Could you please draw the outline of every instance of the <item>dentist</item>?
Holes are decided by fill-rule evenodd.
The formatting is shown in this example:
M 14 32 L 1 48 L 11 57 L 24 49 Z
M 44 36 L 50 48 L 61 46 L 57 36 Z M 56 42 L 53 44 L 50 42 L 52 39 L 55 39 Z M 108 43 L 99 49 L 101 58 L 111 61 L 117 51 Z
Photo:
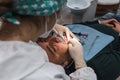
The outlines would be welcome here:
M 8 11 L 2 12 L 2 16 L 0 18 L 0 80 L 96 80 L 96 76 L 94 72 L 94 70 L 89 67 L 87 67 L 83 58 L 83 52 L 81 44 L 75 39 L 71 32 L 66 28 L 62 26 L 54 26 L 57 18 L 57 14 L 58 14 L 60 9 L 66 4 L 66 0 L 13 0 L 10 8 Z M 66 74 L 63 68 L 59 65 L 49 62 L 49 60 L 45 50 L 37 45 L 31 44 L 30 45 L 29 41 L 36 41 L 40 34 L 41 36 L 42 37 L 47 37 L 51 30 L 54 30 L 62 35 L 65 32 L 69 41 L 69 51 L 71 56 L 75 62 L 76 66 L 76 72 L 73 72 L 70 76 L 66 75 Z M 58 28 L 62 29 L 58 32 Z M 74 39 L 70 39 L 71 36 Z

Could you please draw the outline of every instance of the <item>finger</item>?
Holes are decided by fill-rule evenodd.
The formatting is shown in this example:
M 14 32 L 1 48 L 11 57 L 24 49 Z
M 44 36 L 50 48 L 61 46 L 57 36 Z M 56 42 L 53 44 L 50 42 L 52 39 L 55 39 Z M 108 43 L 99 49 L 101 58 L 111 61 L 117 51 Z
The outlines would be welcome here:
M 69 44 L 70 42 L 74 47 L 75 45 L 77 42 L 78 41 L 74 38 L 73 38 L 69 40 Z
M 115 26 L 120 25 L 120 23 L 117 21 L 113 21 L 109 22 L 109 25 L 112 25 L 113 27 L 117 27 Z
M 114 18 L 106 20 L 107 21 L 114 21 L 119 22 Z
M 70 32 L 71 31 L 67 30 L 65 32 L 68 42 L 70 39 Z
M 70 37 L 71 35 L 73 39 L 74 38 L 78 40 L 79 42 L 80 40 L 70 31 Z
M 72 46 L 72 44 L 70 43 L 68 45 L 70 49 Z
M 59 35 L 64 36 L 63 33 L 64 35 L 64 31 L 58 31 L 58 33 Z
M 120 26 L 120 24 L 115 22 L 114 24 L 114 28 L 118 26 L 119 24 Z
M 57 24 L 55 24 L 53 30 L 55 31 L 53 32 L 59 33 L 61 29 L 61 26 Z
M 58 32 L 55 28 L 54 26 L 53 31 L 58 34 Z
M 74 42 L 71 38 L 68 43 L 68 44 L 72 44 L 72 46 Z
M 117 20 L 113 18 L 111 19 L 101 21 L 101 23 L 106 25 L 111 24 L 114 22 L 117 22 Z
M 120 22 L 117 21 L 117 23 L 115 20 L 114 24 L 116 25 L 120 25 Z
M 112 28 L 115 26 L 112 24 L 105 24 L 108 26 Z
M 70 30 L 70 36 L 73 38 L 75 38 L 75 36 Z
M 119 23 L 118 20 L 114 19 L 112 20 L 116 22 Z

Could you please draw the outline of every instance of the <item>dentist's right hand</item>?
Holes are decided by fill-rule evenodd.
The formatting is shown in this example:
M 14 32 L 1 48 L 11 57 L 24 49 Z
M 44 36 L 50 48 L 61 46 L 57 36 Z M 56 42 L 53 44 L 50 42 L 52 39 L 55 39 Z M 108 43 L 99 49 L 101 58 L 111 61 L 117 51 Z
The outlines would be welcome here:
M 77 37 L 70 31 L 68 27 L 62 26 L 64 25 L 55 24 L 54 29 L 53 27 L 53 31 L 60 35 L 61 35 L 62 38 L 64 33 L 65 34 L 68 41 L 69 41 L 70 38 L 76 38 L 77 40 Z
M 82 45 L 79 41 L 74 38 L 73 38 L 71 39 L 70 39 L 68 44 L 69 46 L 69 51 L 70 55 L 74 61 L 75 63 L 75 68 L 78 69 L 83 68 L 81 67 L 86 67 L 86 65 L 83 54 L 83 49 Z

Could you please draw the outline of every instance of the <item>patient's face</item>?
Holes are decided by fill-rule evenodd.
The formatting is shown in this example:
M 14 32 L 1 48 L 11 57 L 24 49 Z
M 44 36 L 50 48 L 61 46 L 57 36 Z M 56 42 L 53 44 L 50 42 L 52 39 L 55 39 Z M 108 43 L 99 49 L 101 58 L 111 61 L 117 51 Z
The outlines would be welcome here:
M 47 38 L 43 40 L 42 40 L 38 43 L 44 50 L 45 48 L 46 53 L 47 52 L 49 59 L 50 62 L 54 62 L 53 63 L 62 65 L 64 68 L 71 60 L 71 58 L 68 52 L 68 47 L 67 43 L 63 42 L 60 38 L 55 36 L 52 36 Z M 64 64 L 65 63 L 67 64 Z

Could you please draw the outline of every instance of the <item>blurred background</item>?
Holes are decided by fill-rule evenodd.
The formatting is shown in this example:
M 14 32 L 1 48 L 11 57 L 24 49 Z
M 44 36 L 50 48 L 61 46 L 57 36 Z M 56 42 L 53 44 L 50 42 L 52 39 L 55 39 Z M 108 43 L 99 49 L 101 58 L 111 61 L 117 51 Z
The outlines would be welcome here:
M 74 6 L 76 5 L 71 5 L 76 3 L 74 3 L 72 2 L 76 0 L 69 0 L 68 1 L 68 3 L 71 3 L 70 5 L 66 5 L 66 7 L 64 7 L 62 11 L 62 15 L 58 20 L 57 22 L 60 24 L 68 24 L 77 23 L 81 22 L 92 21 L 96 19 L 101 16 L 102 16 L 107 13 L 110 12 L 117 13 L 115 14 L 120 14 L 120 0 L 85 0 L 90 3 L 89 7 L 87 4 L 85 6 L 85 2 L 81 2 L 84 0 L 77 0 L 78 2 L 76 4 L 80 4 L 75 6 L 79 7 L 77 8 L 72 7 L 70 6 Z M 82 5 L 81 7 L 82 4 L 85 8 L 82 8 L 81 10 Z M 85 7 L 86 6 L 88 7 Z
M 61 17 L 56 21 L 60 24 L 68 24 L 77 23 L 81 22 L 92 21 L 105 14 L 109 12 L 114 12 L 112 13 L 120 14 L 120 0 L 68 0 L 67 5 L 65 6 L 61 12 L 62 13 Z M 12 0 L 0 0 L 0 16 L 3 12 L 7 11 L 10 5 Z

